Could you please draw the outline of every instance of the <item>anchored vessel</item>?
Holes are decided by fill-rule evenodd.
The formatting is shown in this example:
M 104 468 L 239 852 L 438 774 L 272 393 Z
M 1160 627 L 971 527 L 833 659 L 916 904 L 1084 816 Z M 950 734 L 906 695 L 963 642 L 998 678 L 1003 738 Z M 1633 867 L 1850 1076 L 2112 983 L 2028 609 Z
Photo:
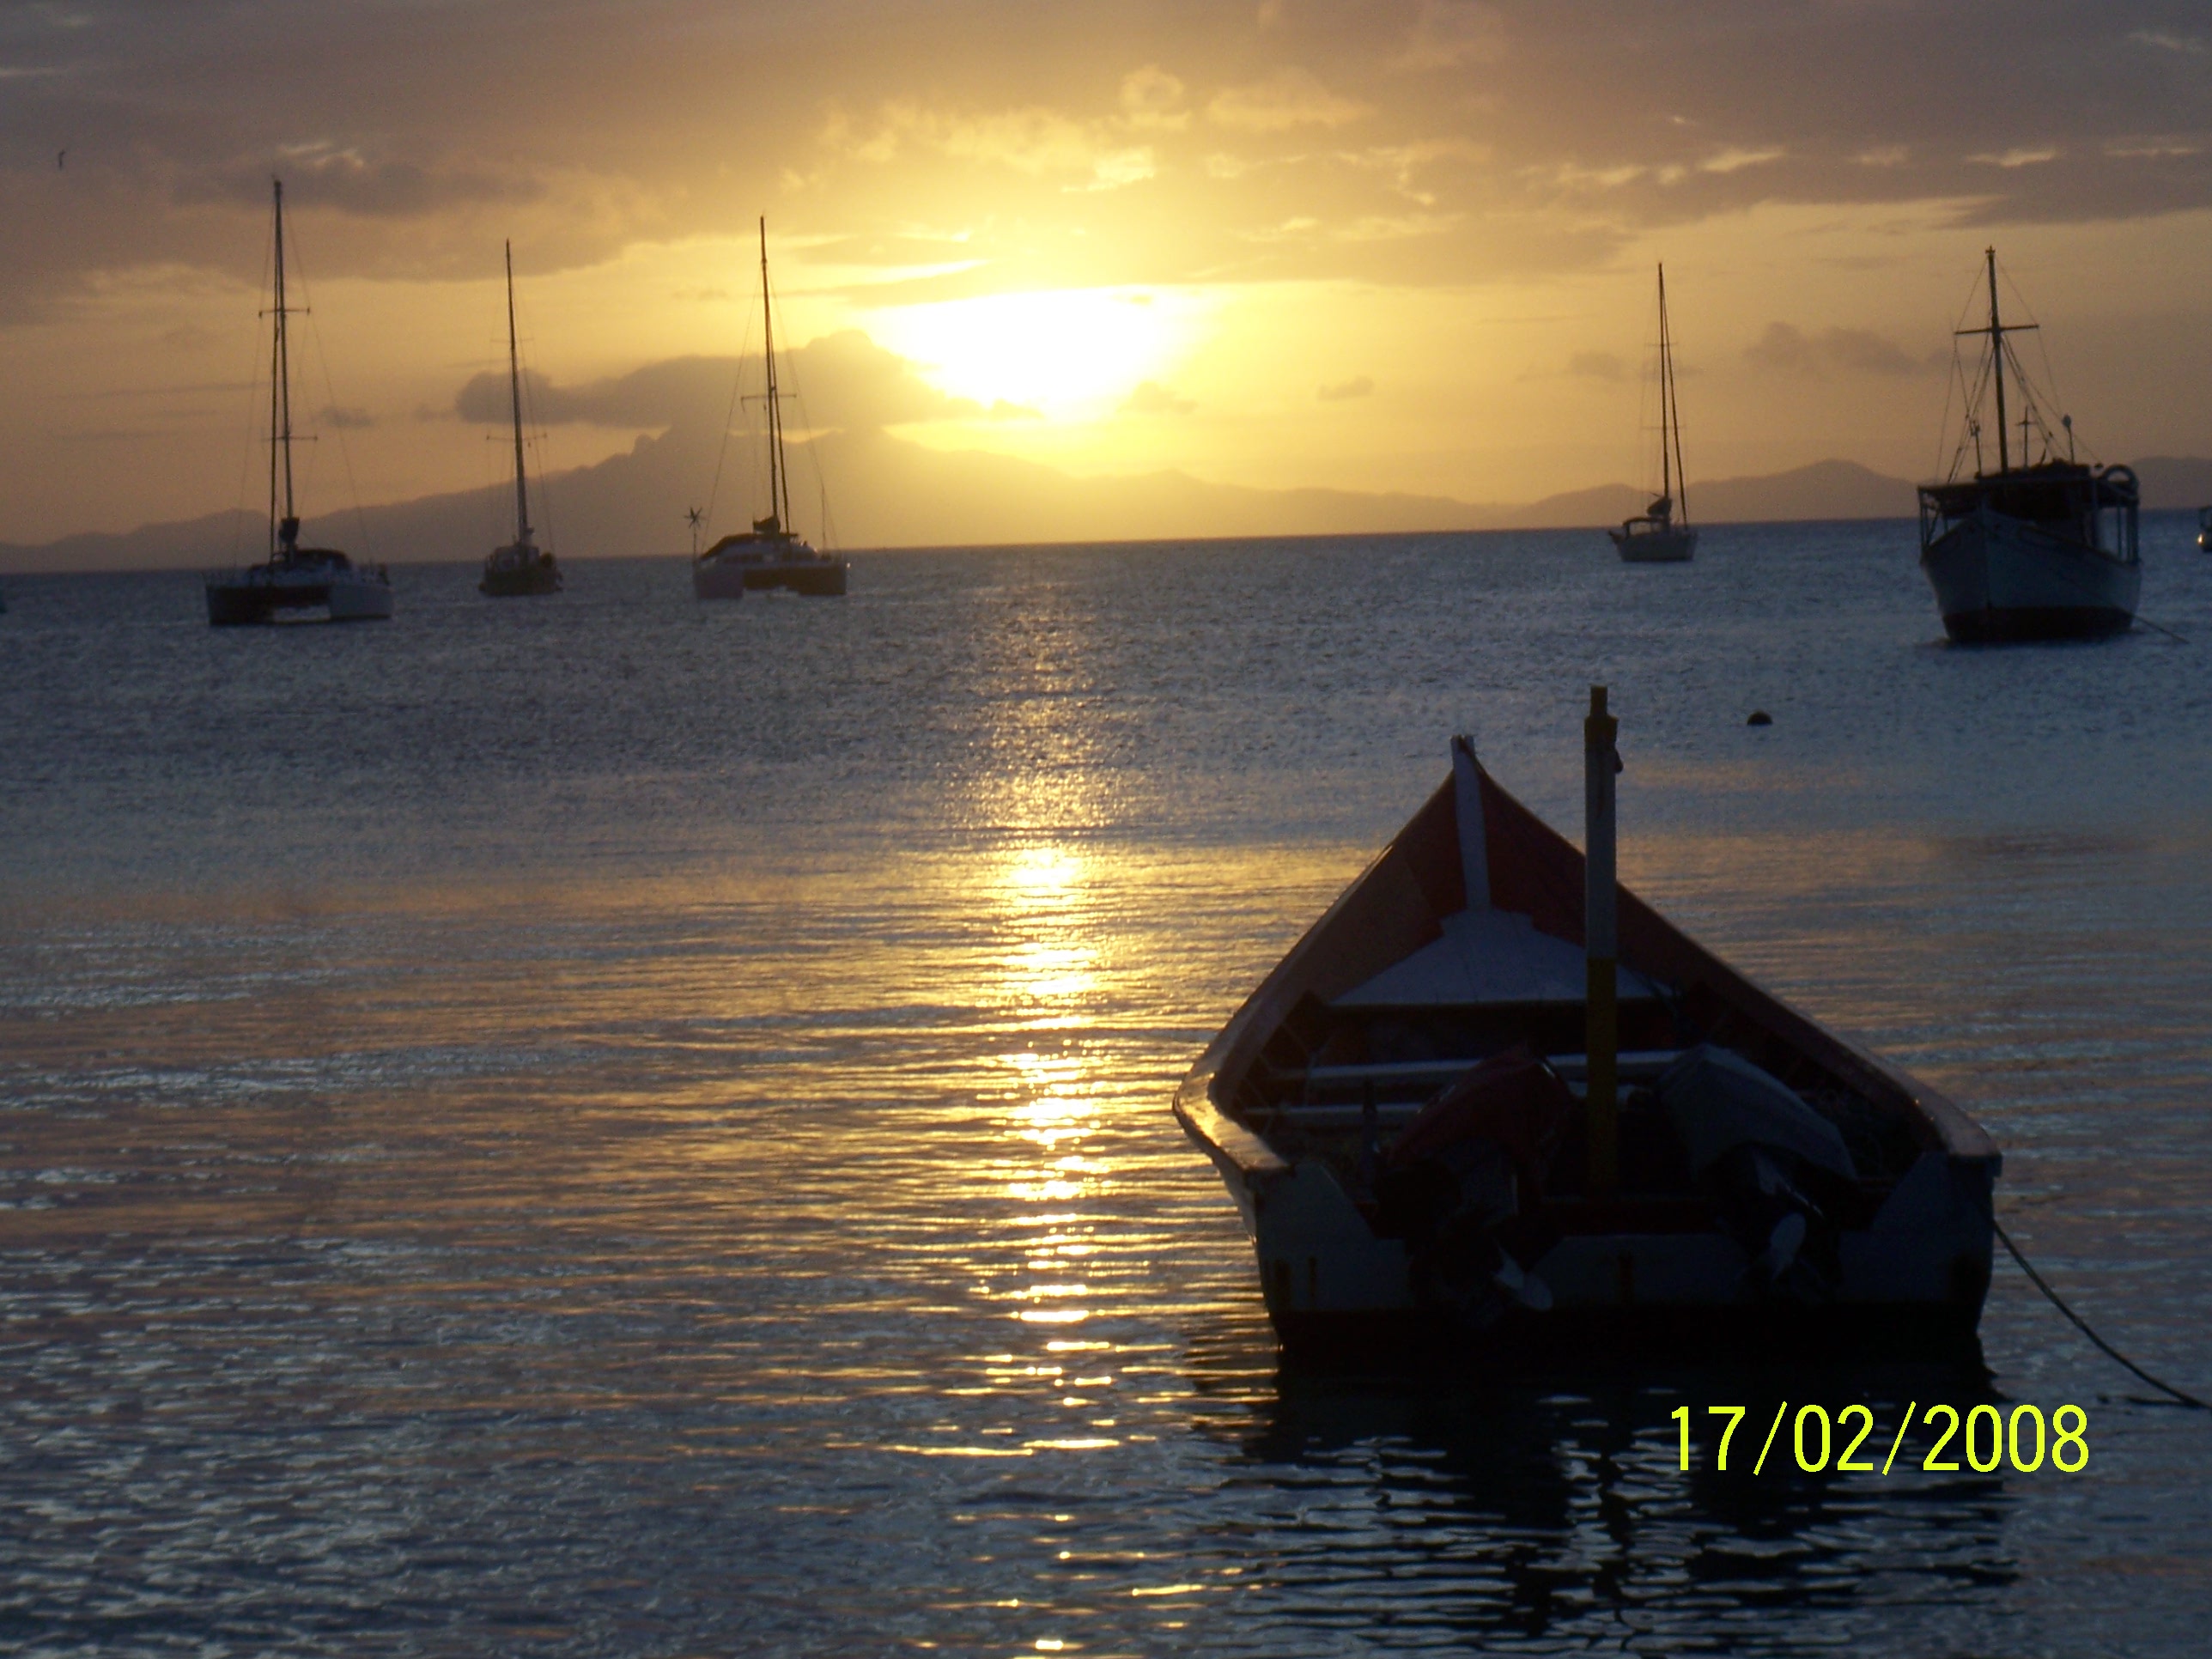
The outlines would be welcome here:
M 1982 1128 L 1940 1094 L 1849 1044 L 1731 969 L 1613 881 L 1614 724 L 1596 687 L 1587 734 L 1589 860 L 1508 793 L 1456 738 L 1452 775 L 1254 992 L 1194 1066 L 1174 1099 L 1175 1115 L 1219 1172 L 1254 1243 L 1267 1310 L 1287 1348 L 1357 1354 L 1441 1345 L 1501 1358 L 1531 1349 L 1834 1337 L 1935 1351 L 1971 1347 L 1989 1277 L 1997 1149 Z
M 284 620 L 351 621 L 390 618 L 394 600 L 388 575 L 383 565 L 356 564 L 339 550 L 300 547 L 293 473 L 289 383 L 288 307 L 286 303 L 282 179 L 272 181 L 274 211 L 269 557 L 259 563 L 208 575 L 204 584 L 210 625 L 264 623 Z
M 530 596 L 560 592 L 563 581 L 554 555 L 536 546 L 529 518 L 520 389 L 519 362 L 510 241 L 506 246 L 507 300 L 510 340 L 510 379 L 514 447 L 516 531 L 514 543 L 496 549 L 486 557 L 478 591 L 492 597 Z
M 2101 637 L 2126 630 L 2132 623 L 2140 592 L 2137 479 L 2125 465 L 2091 466 L 2073 459 L 2071 416 L 2061 417 L 2069 453 L 2062 460 L 2033 386 L 2005 337 L 2038 326 L 2001 322 L 1993 247 L 1985 252 L 1989 319 L 1986 327 L 1959 331 L 1960 337 L 1985 337 L 1989 343 L 1965 400 L 1965 426 L 1947 478 L 1919 488 L 1921 561 L 1951 640 L 1972 643 Z M 1984 398 L 1993 402 L 1998 467 L 1984 471 Z M 2021 404 L 2017 459 L 2011 447 L 2007 400 L 2008 365 Z M 1971 449 L 1974 471 L 1961 477 Z M 2040 445 L 2039 459 L 2029 461 L 2032 445 Z
M 840 556 L 817 550 L 787 526 L 791 508 L 775 352 L 763 217 L 759 227 L 764 330 L 765 395 L 770 508 L 767 517 L 754 520 L 750 531 L 723 537 L 693 559 L 693 586 L 697 598 L 741 598 L 745 589 L 786 588 L 807 596 L 839 596 L 847 592 L 848 562 Z
M 1658 268 L 1658 368 L 1660 492 L 1641 515 L 1631 518 L 1608 533 L 1623 561 L 1638 562 L 1687 562 L 1694 556 L 1698 532 L 1688 522 L 1686 480 L 1681 460 L 1674 376 L 1662 263 Z

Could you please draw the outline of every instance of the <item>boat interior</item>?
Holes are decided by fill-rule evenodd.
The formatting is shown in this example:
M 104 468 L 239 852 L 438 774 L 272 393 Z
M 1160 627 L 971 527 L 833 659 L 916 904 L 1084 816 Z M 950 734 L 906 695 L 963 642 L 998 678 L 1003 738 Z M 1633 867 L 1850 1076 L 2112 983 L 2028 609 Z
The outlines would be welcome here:
M 1996 474 L 1923 487 L 1920 492 L 1923 547 L 1984 509 L 2008 518 L 2030 522 L 2130 563 L 2136 562 L 2139 489 L 2134 472 L 2124 465 L 2095 470 L 2076 463 L 2051 460 Z
M 1211 1050 L 1210 1100 L 1285 1165 L 1321 1159 L 1380 1237 L 1418 1236 L 1424 1229 L 1419 1167 L 1443 1157 L 1454 1116 L 1510 1154 L 1522 1232 L 1692 1231 L 1723 1225 L 1756 1245 L 1772 1230 L 1777 1182 L 1794 1189 L 1786 1201 L 1830 1231 L 1863 1227 L 1923 1153 L 1996 1158 L 1986 1133 L 1946 1100 L 1862 1054 L 1731 970 L 1628 893 L 1619 891 L 1617 1176 L 1599 1184 L 1590 1170 L 1582 854 L 1494 783 L 1462 738 L 1455 744 L 1455 775 L 1260 988 Z M 1738 1139 L 1765 1146 L 1764 1164 L 1713 1126 L 1745 1123 Z

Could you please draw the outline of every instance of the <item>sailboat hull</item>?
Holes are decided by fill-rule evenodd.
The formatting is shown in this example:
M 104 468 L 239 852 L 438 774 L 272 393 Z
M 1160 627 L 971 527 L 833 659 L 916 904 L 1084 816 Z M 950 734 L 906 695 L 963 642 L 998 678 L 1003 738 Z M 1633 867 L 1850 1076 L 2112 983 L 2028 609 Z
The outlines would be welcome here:
M 744 578 L 746 586 L 763 590 L 779 588 L 810 597 L 839 597 L 847 593 L 847 565 L 842 559 L 823 559 L 756 566 L 747 568 Z
M 215 626 L 252 625 L 289 622 L 389 620 L 393 614 L 393 596 L 389 582 L 379 569 L 309 568 L 290 571 L 258 566 L 207 578 L 204 587 L 210 624 Z
M 562 591 L 562 576 L 555 556 L 526 543 L 496 549 L 486 560 L 479 584 L 479 592 L 489 597 L 525 597 L 550 594 Z
M 1608 532 L 1622 560 L 1628 562 L 1685 562 L 1693 559 L 1698 532 L 1692 527 L 1670 526 L 1644 529 L 1637 527 L 1637 521 L 1632 521 Z
M 2030 523 L 1986 510 L 1958 522 L 1924 548 L 1921 565 L 1936 595 L 1948 637 L 1960 643 L 1992 643 L 2106 638 L 2130 629 L 2141 586 L 2141 565 Z
M 702 558 L 695 560 L 692 569 L 692 583 L 696 599 L 742 600 L 748 585 L 743 568 L 718 561 Z

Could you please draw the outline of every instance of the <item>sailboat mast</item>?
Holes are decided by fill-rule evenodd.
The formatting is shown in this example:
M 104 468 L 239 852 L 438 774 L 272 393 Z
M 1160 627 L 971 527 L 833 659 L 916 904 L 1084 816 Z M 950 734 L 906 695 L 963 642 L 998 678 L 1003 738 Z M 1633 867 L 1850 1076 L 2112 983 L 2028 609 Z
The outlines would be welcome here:
M 510 340 L 510 378 L 513 413 L 517 507 L 516 546 L 528 544 L 531 536 L 528 517 L 523 436 L 520 398 L 519 353 L 513 284 L 511 240 L 505 243 L 507 290 Z
M 2007 434 L 2003 369 L 2002 330 L 1999 321 L 1998 296 L 1992 246 L 1985 250 L 1990 303 L 1990 330 L 1994 371 L 1997 433 L 2000 448 L 2000 473 L 2009 471 Z
M 1662 497 L 1671 501 L 1673 495 L 1673 471 L 1670 447 L 1672 392 L 1671 351 L 1662 263 L 1659 264 L 1657 277 L 1661 381 L 1660 389 L 1662 433 Z
M 777 385 L 763 216 L 759 220 L 760 254 L 763 311 L 764 358 L 766 368 L 766 397 L 770 445 L 771 518 L 781 532 L 788 529 L 784 520 L 789 504 L 784 460 L 779 394 Z
M 289 358 L 281 179 L 273 179 L 274 228 L 272 374 L 271 387 L 270 527 L 272 557 L 276 552 L 281 524 L 296 526 L 291 447 L 293 441 L 289 413 Z M 283 514 L 277 513 L 280 455 Z

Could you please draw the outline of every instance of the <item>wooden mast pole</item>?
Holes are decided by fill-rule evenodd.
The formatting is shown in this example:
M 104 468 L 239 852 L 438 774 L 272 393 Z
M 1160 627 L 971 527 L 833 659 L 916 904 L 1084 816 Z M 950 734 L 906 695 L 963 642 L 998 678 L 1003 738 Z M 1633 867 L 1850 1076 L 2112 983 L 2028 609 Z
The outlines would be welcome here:
M 1584 731 L 1586 792 L 1585 874 L 1587 1189 L 1592 1197 L 1610 1197 L 1618 1188 L 1616 840 L 1617 720 L 1607 712 L 1606 686 L 1592 685 Z

